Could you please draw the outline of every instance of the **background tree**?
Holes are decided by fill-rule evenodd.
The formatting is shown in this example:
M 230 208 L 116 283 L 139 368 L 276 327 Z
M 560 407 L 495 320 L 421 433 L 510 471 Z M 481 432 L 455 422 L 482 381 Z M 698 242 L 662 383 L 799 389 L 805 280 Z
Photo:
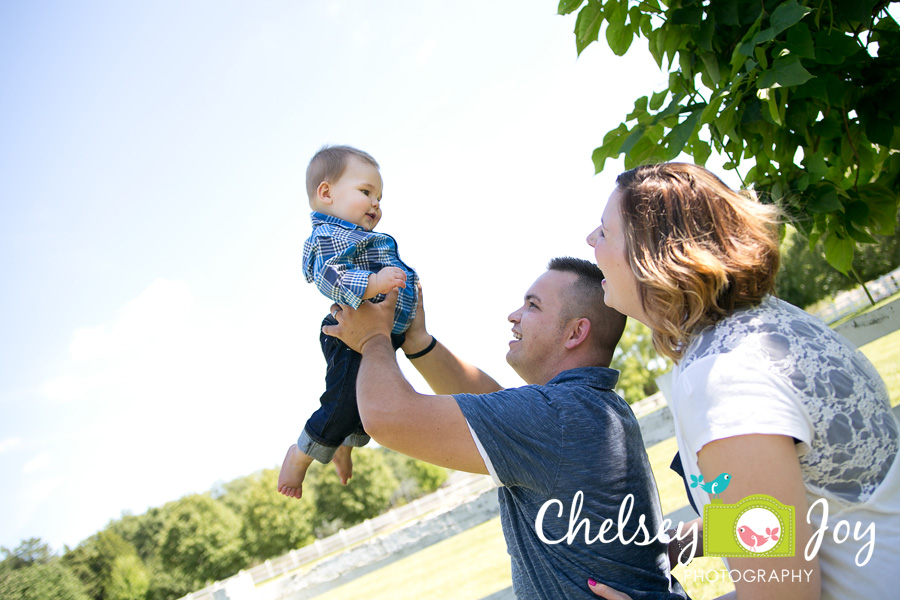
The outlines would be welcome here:
M 0 576 L 0 600 L 90 600 L 79 579 L 66 568 L 58 558 L 49 562 L 32 564 L 12 570 Z
M 240 537 L 246 552 L 251 559 L 263 560 L 278 556 L 312 541 L 314 528 L 318 518 L 315 509 L 315 489 L 313 485 L 304 486 L 304 493 L 301 501 L 281 495 L 277 490 L 278 470 L 266 469 L 251 475 L 236 479 L 224 485 L 217 495 L 218 499 L 231 509 L 242 521 Z
M 242 553 L 241 522 L 231 509 L 206 494 L 195 494 L 181 498 L 167 506 L 167 518 L 160 536 L 159 558 L 166 571 L 184 575 L 190 586 L 183 594 L 234 574 L 243 565 L 245 558 Z
M 130 557 L 140 563 L 136 550 L 133 545 L 123 539 L 110 529 L 104 529 L 81 543 L 74 549 L 66 553 L 62 559 L 64 563 L 81 581 L 87 594 L 95 600 L 110 600 L 106 589 L 110 583 L 117 559 L 125 557 Z
M 160 539 L 167 517 L 166 507 L 152 507 L 141 515 L 123 514 L 121 518 L 109 524 L 107 528 L 118 535 L 124 540 L 132 544 L 143 561 L 148 562 L 156 555 L 160 544 Z M 172 507 L 171 503 L 167 507 Z
M 424 462 L 385 448 L 377 448 L 399 483 L 398 489 L 392 494 L 391 503 L 394 507 L 399 503 L 408 502 L 437 490 L 447 479 L 449 475 L 448 469 Z
M 776 296 L 799 307 L 806 307 L 825 297 L 830 296 L 841 288 L 845 280 L 855 284 L 852 279 L 829 267 L 819 247 L 814 252 L 810 252 L 808 242 L 804 236 L 792 227 L 787 227 L 781 246 L 782 263 L 776 281 Z
M 268 469 L 222 484 L 208 494 L 190 495 L 139 515 L 125 514 L 60 558 L 38 538 L 23 541 L 15 550 L 1 549 L 0 578 L 10 596 L 0 595 L 0 600 L 37 597 L 85 600 L 170 600 L 205 587 L 211 581 L 224 579 L 258 561 L 277 556 L 312 541 L 314 532 L 327 534 L 375 516 L 388 509 L 402 479 L 407 482 L 410 497 L 434 491 L 448 476 L 447 470 L 381 448 L 354 451 L 354 475 L 348 487 L 341 486 L 331 466 L 315 465 L 310 473 L 302 502 L 287 498 L 276 492 L 277 469 Z M 35 588 L 36 574 L 46 573 L 45 582 Z M 30 596 L 32 588 L 39 591 L 39 596 Z
M 597 39 L 604 23 L 606 41 L 617 56 L 626 53 L 636 36 L 645 36 L 657 65 L 669 71 L 669 87 L 639 98 L 624 123 L 607 133 L 592 157 L 598 173 L 608 158 L 624 154 L 626 168 L 649 162 L 673 159 L 684 152 L 703 165 L 713 150 L 729 158 L 724 168 L 737 170 L 745 159 L 750 164 L 741 180 L 759 192 L 763 200 L 775 201 L 785 208 L 814 249 L 821 239 L 826 261 L 842 273 L 853 273 L 853 256 L 858 243 L 875 243 L 874 235 L 893 235 L 896 220 L 900 169 L 900 27 L 885 9 L 892 2 L 873 0 L 718 0 L 709 3 L 698 0 L 605 0 L 561 0 L 558 13 L 567 14 L 579 10 L 575 27 L 576 46 L 579 53 Z
M 310 469 L 310 476 L 315 492 L 315 507 L 324 524 L 318 533 L 332 533 L 338 529 L 348 527 L 378 515 L 390 506 L 390 500 L 399 483 L 381 453 L 368 448 L 359 448 L 353 450 L 353 475 L 347 486 L 342 486 L 332 466 L 315 463 Z
M 116 557 L 111 570 L 110 575 L 105 587 L 105 596 L 107 600 L 144 600 L 150 587 L 150 573 L 136 553 Z
M 166 568 L 158 557 L 152 559 L 147 565 L 150 575 L 149 589 L 146 594 L 146 600 L 171 600 L 181 598 L 191 592 L 196 591 L 205 586 L 196 584 L 196 579 L 182 571 Z
M 776 294 L 781 298 L 797 306 L 808 307 L 825 298 L 830 298 L 840 291 L 855 287 L 857 283 L 855 279 L 844 275 L 833 269 L 829 268 L 823 254 L 822 241 L 819 241 L 814 252 L 810 252 L 807 239 L 792 227 L 787 227 L 781 246 L 781 267 L 776 282 Z M 900 266 L 900 236 L 876 236 L 876 244 L 867 244 L 860 247 L 853 260 L 853 268 L 863 281 L 869 281 L 893 270 Z M 898 213 L 898 227 L 900 227 L 900 213 Z
M 649 328 L 639 321 L 629 318 L 621 339 L 617 347 L 610 367 L 619 370 L 620 374 L 616 388 L 630 405 L 659 391 L 655 379 L 672 368 L 671 360 L 658 355 L 652 345 L 652 333 Z
M 55 555 L 49 546 L 39 538 L 31 538 L 21 542 L 17 548 L 10 550 L 4 547 L 0 548 L 3 555 L 3 559 L 0 563 L 0 578 L 12 571 L 35 565 L 48 563 L 54 559 Z
M 152 507 L 140 515 L 125 514 L 119 519 L 110 523 L 107 529 L 117 534 L 135 547 L 148 572 L 149 587 L 146 593 L 147 600 L 167 600 L 180 597 L 194 589 L 194 579 L 179 571 L 168 572 L 159 554 L 162 533 L 165 527 L 169 512 L 177 503 L 169 503 L 161 507 Z

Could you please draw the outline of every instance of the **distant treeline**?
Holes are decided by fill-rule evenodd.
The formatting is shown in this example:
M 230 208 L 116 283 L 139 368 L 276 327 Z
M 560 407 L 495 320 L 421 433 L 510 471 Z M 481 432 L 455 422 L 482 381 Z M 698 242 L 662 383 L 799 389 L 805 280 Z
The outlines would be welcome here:
M 353 476 L 347 487 L 341 485 L 332 467 L 315 463 L 309 470 L 301 500 L 289 499 L 276 492 L 278 469 L 267 469 L 215 487 L 207 493 L 189 495 L 138 515 L 125 514 L 72 549 L 66 547 L 59 555 L 38 538 L 23 541 L 15 550 L 2 548 L 3 559 L 0 563 L 0 600 L 173 600 L 245 569 L 380 514 L 435 490 L 447 479 L 448 471 L 381 448 L 354 450 Z

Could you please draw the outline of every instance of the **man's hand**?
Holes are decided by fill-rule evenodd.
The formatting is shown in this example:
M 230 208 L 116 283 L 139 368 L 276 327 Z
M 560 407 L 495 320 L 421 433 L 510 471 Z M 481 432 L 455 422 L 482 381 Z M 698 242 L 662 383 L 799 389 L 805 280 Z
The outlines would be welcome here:
M 327 335 L 339 338 L 350 348 L 360 353 L 367 342 L 381 334 L 389 338 L 392 330 L 395 308 L 399 293 L 396 289 L 387 295 L 385 301 L 375 304 L 368 302 L 364 302 L 355 310 L 349 306 L 336 304 L 332 305 L 332 314 L 338 322 L 338 325 L 324 326 L 321 331 Z
M 381 269 L 378 273 L 369 275 L 364 298 L 372 298 L 380 294 L 387 294 L 393 290 L 399 288 L 406 288 L 406 283 L 407 275 L 401 268 L 388 266 Z
M 423 350 L 428 347 L 432 340 L 432 336 L 428 332 L 426 326 L 425 312 L 421 282 L 417 285 L 418 297 L 418 301 L 416 310 L 416 314 L 405 334 L 405 340 L 401 348 L 407 354 L 414 354 Z

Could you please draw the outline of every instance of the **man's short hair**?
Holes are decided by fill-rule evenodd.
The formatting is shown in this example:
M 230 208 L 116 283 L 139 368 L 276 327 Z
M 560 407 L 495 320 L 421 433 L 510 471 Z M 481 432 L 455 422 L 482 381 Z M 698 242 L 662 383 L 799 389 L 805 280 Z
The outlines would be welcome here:
M 310 160 L 306 174 L 306 187 L 310 203 L 315 198 L 317 188 L 321 182 L 326 181 L 332 184 L 339 180 L 347 166 L 347 162 L 350 157 L 355 157 L 374 166 L 377 170 L 381 168 L 371 155 L 358 149 L 344 145 L 325 145 Z
M 557 257 L 550 261 L 547 268 L 554 271 L 576 274 L 576 280 L 571 294 L 565 294 L 563 312 L 560 319 L 564 322 L 576 318 L 587 318 L 591 323 L 592 337 L 594 345 L 608 355 L 610 361 L 626 325 L 626 317 L 605 304 L 602 283 L 604 275 L 597 265 L 587 260 L 571 257 Z

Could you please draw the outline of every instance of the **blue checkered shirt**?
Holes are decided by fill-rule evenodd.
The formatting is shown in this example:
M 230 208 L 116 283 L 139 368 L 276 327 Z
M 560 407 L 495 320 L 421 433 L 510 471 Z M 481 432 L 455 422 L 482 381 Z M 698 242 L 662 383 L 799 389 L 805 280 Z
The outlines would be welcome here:
M 394 318 L 393 334 L 405 332 L 416 313 L 418 275 L 400 259 L 396 242 L 392 236 L 378 232 L 371 232 L 339 218 L 313 211 L 311 215 L 313 233 L 304 243 L 304 275 L 307 282 L 314 282 L 322 293 L 334 302 L 358 308 L 368 283 L 368 276 L 388 266 L 399 267 L 407 273 L 406 288 L 400 288 Z M 374 302 L 381 302 L 385 297 L 382 293 L 370 300 Z

